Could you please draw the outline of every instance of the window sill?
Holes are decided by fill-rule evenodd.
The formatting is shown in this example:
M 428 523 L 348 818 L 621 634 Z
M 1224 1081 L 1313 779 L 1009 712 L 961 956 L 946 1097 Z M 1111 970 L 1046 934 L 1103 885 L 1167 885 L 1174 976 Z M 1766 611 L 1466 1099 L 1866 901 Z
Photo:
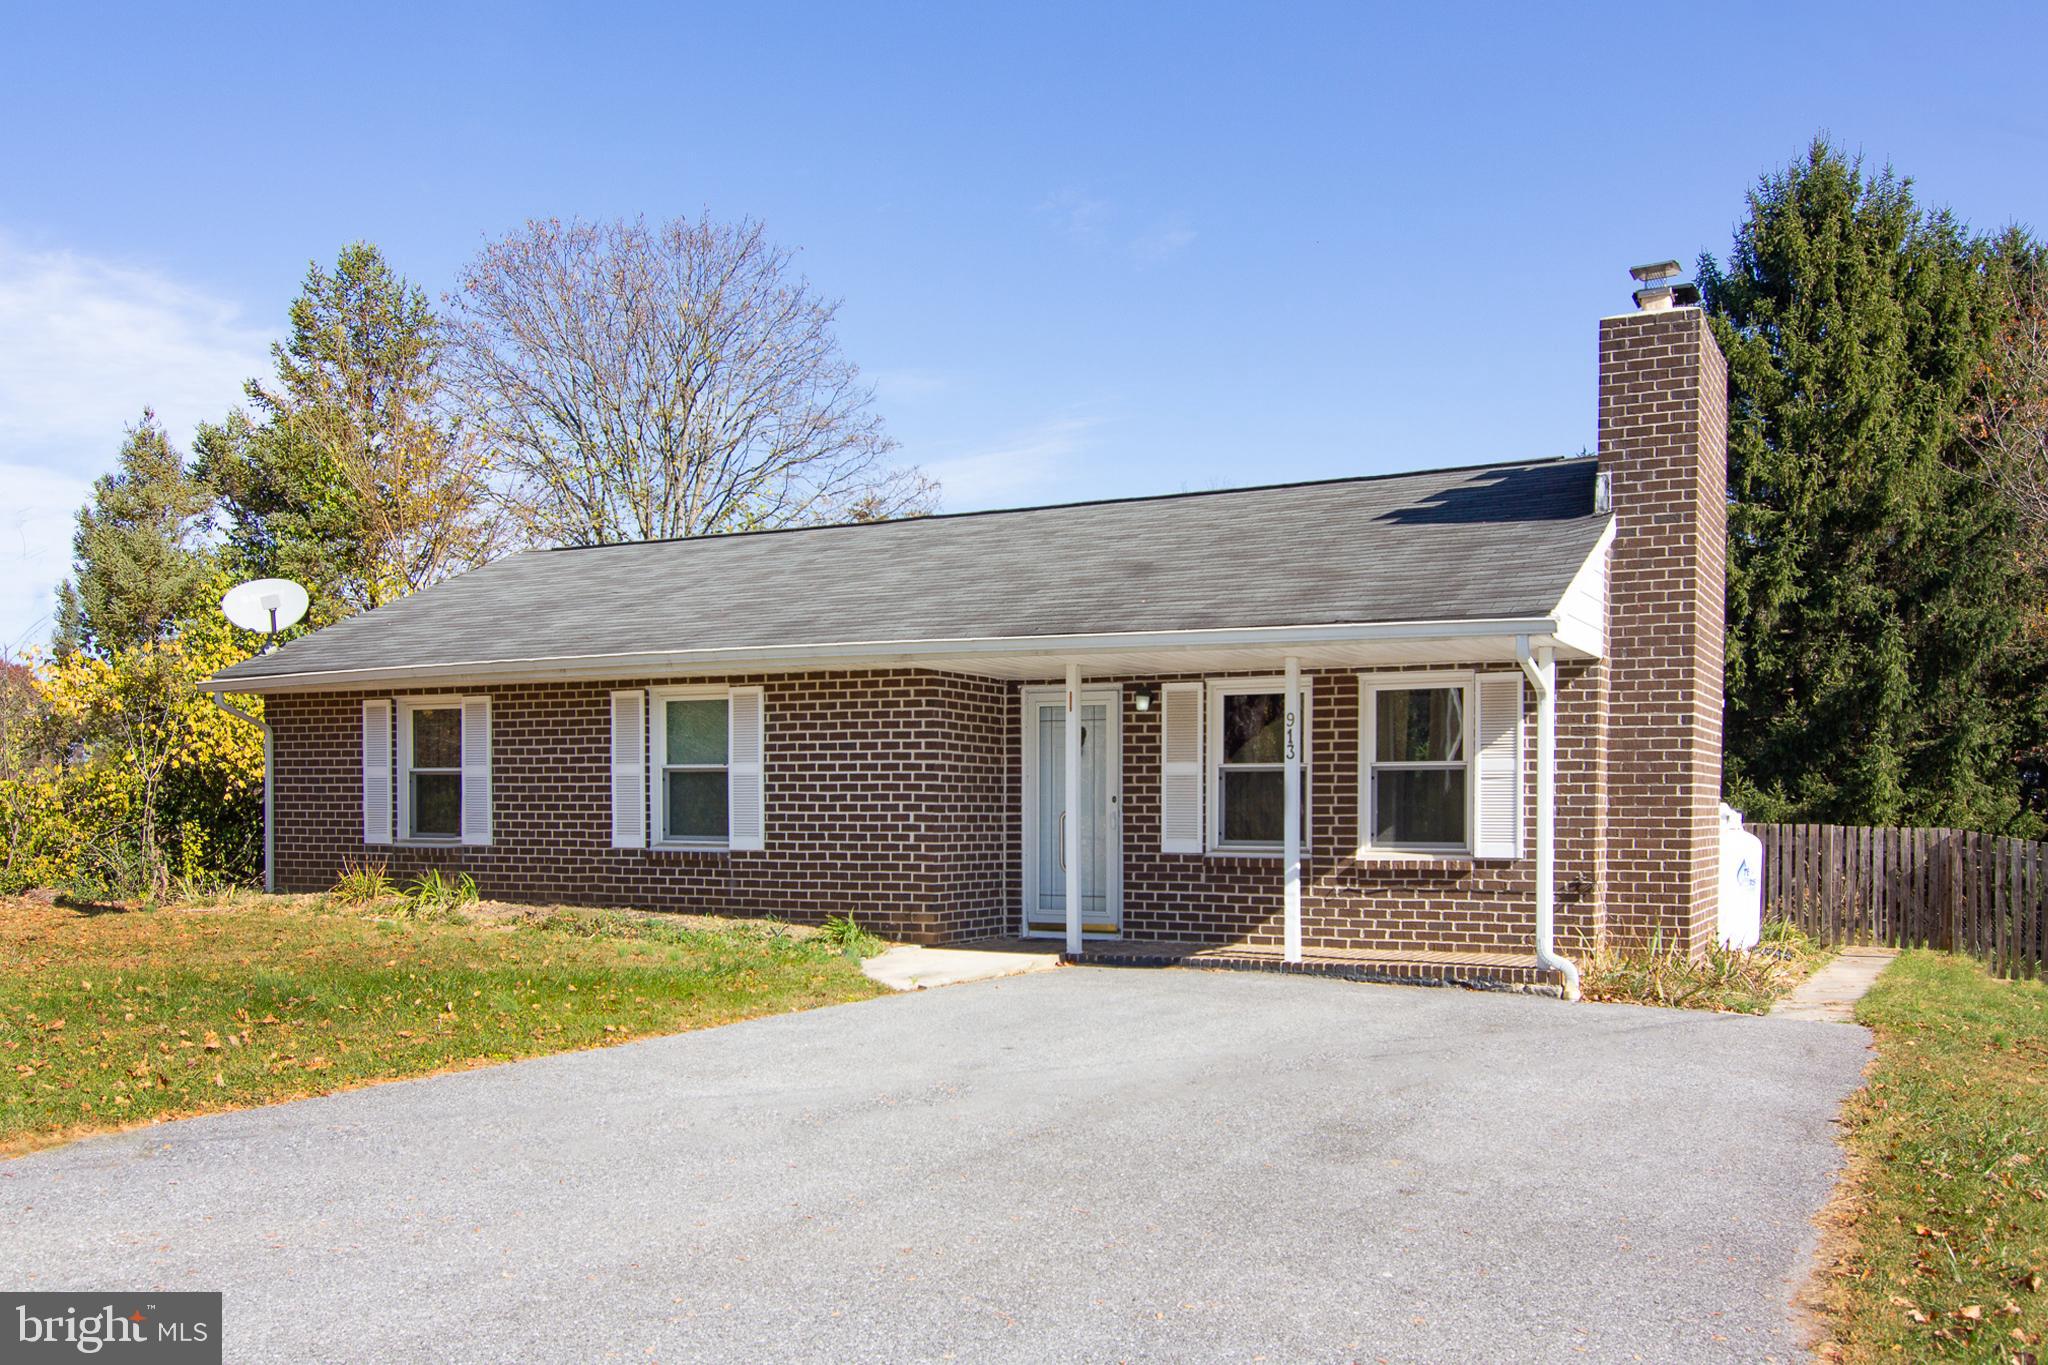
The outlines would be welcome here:
M 485 846 L 465 843 L 460 836 L 415 836 L 400 837 L 393 840 L 394 846 L 416 848 L 449 848 L 454 849 Z
M 1222 845 L 1209 847 L 1205 851 L 1205 856 L 1213 858 L 1250 858 L 1279 859 L 1284 856 L 1284 849 L 1277 845 Z M 1311 850 L 1305 842 L 1302 849 L 1302 857 L 1309 857 Z
M 1431 850 L 1376 847 L 1366 847 L 1356 851 L 1353 860 L 1361 864 L 1380 863 L 1402 865 L 1429 865 L 1493 863 L 1512 862 L 1517 859 L 1506 857 L 1481 857 L 1468 849 Z
M 644 851 L 662 853 L 726 854 L 732 852 L 728 843 L 690 843 L 671 841 L 660 841 L 648 845 Z

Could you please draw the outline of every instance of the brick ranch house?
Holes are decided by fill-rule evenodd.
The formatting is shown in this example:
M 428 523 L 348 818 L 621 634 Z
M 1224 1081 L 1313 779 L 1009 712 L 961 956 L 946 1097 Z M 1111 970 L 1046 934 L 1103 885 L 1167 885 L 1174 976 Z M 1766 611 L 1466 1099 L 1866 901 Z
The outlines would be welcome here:
M 326 890 L 349 862 L 471 873 L 488 897 L 818 919 L 843 913 L 888 936 L 929 944 L 1016 934 L 1064 939 L 1069 953 L 1136 955 L 1193 945 L 1374 975 L 1573 989 L 1569 956 L 1604 942 L 1707 946 L 1717 910 L 1726 484 L 1724 361 L 1683 285 L 1639 290 L 1636 310 L 1599 323 L 1598 456 L 1009 511 L 518 554 L 229 668 L 208 683 L 215 692 L 261 695 L 271 734 L 269 872 L 276 890 Z

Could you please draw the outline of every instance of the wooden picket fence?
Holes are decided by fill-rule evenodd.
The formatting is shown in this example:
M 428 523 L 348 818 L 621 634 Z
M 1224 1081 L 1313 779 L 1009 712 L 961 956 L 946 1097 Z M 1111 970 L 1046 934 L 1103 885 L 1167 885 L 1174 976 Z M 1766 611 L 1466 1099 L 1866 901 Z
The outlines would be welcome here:
M 1763 843 L 1764 918 L 1784 918 L 1825 943 L 1932 947 L 1975 954 L 2003 976 L 2039 976 L 2048 965 L 2048 844 L 1962 830 L 1861 827 L 1799 824 L 1749 825 Z

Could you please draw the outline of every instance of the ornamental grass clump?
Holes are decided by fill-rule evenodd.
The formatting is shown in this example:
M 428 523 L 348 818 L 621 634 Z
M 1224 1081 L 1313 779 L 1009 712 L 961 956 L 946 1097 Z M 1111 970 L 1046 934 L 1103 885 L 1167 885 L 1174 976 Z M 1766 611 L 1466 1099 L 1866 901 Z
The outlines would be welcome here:
M 1603 949 L 1580 961 L 1582 996 L 1588 1000 L 1761 1014 L 1832 954 L 1788 921 L 1766 922 L 1756 949 L 1733 950 L 1715 946 L 1697 959 L 1666 945 L 1660 932 L 1646 949 Z

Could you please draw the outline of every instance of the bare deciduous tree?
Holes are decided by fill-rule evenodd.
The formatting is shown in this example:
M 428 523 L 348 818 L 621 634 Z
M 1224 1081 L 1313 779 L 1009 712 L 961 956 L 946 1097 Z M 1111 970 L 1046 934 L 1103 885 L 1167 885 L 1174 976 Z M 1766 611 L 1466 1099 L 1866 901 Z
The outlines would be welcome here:
M 832 330 L 837 304 L 818 297 L 756 223 L 718 224 L 706 219 L 662 223 L 536 220 L 482 250 L 446 302 L 456 373 L 481 431 L 497 450 L 512 510 L 537 542 L 592 544 L 930 511 L 936 490 L 921 474 L 886 463 L 893 446 L 872 408 L 873 392 L 840 352 Z

